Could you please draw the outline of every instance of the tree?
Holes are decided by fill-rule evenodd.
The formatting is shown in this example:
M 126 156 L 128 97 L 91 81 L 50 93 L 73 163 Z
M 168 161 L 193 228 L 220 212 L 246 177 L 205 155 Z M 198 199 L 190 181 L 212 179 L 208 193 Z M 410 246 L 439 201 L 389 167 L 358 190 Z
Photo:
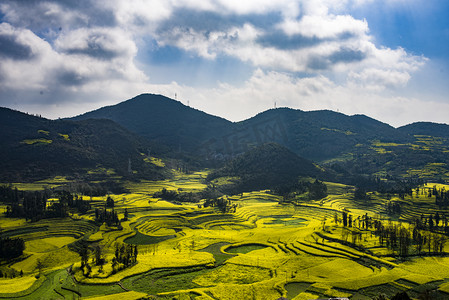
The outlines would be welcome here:
M 111 196 L 108 196 L 106 202 L 106 207 L 113 208 L 114 206 L 114 201 Z
M 343 211 L 342 215 L 343 213 L 342 219 L 343 217 L 343 226 L 346 227 L 348 223 L 347 217 L 347 213 L 344 211 Z
M 12 238 L 8 237 L 4 238 L 0 237 L 0 258 L 4 258 L 9 259 L 21 256 L 22 255 L 25 248 L 25 243 L 23 239 L 21 238 Z
M 312 199 L 316 200 L 321 199 L 327 196 L 327 187 L 325 183 L 321 182 L 317 179 L 309 186 L 309 198 Z
M 80 251 L 81 261 L 81 269 L 83 269 L 88 263 L 88 248 L 86 244 L 82 244 Z M 84 275 L 84 270 L 83 273 Z
M 430 230 L 432 230 L 434 226 L 434 224 L 433 219 L 431 214 L 428 219 L 428 226 Z
M 438 227 L 439 226 L 440 216 L 438 212 L 436 212 L 435 215 L 435 226 Z
M 38 269 L 38 274 L 40 277 L 43 267 L 44 267 L 42 261 L 39 259 L 37 259 L 36 269 Z
M 98 245 L 94 247 L 95 251 L 95 264 L 98 265 L 103 265 L 104 263 L 104 258 L 102 257 L 102 253 L 101 249 L 99 245 Z
M 357 199 L 362 200 L 366 200 L 370 198 L 368 196 L 365 189 L 356 187 L 354 194 L 354 198 Z

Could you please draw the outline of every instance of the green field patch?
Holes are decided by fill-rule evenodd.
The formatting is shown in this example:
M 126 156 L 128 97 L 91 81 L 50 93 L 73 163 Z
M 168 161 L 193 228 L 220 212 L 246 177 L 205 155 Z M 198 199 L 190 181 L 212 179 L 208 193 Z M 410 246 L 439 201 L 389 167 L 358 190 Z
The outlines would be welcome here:
M 152 236 L 143 234 L 137 231 L 135 235 L 131 237 L 129 237 L 124 240 L 125 243 L 139 245 L 146 245 L 155 244 L 171 239 L 176 238 L 176 235 L 160 236 Z
M 383 154 L 392 153 L 392 151 L 387 150 L 384 148 L 374 147 L 370 148 L 372 149 L 378 153 L 379 154 Z
M 356 134 L 348 130 L 345 131 L 337 129 L 332 129 L 323 127 L 323 128 L 320 129 L 323 131 L 329 131 L 333 132 L 340 133 L 350 136 L 348 135 L 354 135 Z
M 240 265 L 228 263 L 220 267 L 216 268 L 211 271 L 199 276 L 195 278 L 194 282 L 202 286 L 211 286 L 224 283 L 231 284 L 249 284 L 267 280 L 271 278 L 271 273 L 269 269 L 254 266 Z
M 180 290 L 191 289 L 199 287 L 193 280 L 198 276 L 205 274 L 209 270 L 202 266 L 192 266 L 194 267 L 180 268 L 171 268 L 155 269 L 145 273 L 127 278 L 122 281 L 124 287 L 133 290 L 150 294 L 155 294 L 164 292 L 168 292 Z
M 389 142 L 389 143 L 386 142 L 374 141 L 372 143 L 373 146 L 378 147 L 392 147 L 405 146 L 408 144 L 403 144 L 393 143 Z
M 60 295 L 55 292 L 54 289 L 60 289 L 62 278 L 62 283 L 67 277 L 67 273 L 65 269 L 61 270 L 55 271 L 45 275 L 41 275 L 39 279 L 32 286 L 25 290 L 21 291 L 17 293 L 9 294 L 4 294 L 0 293 L 0 298 L 11 299 L 31 300 L 40 299 L 61 299 Z
M 426 178 L 430 177 L 433 178 L 444 175 L 444 177 L 447 177 L 446 173 L 448 172 L 447 165 L 446 163 L 428 163 L 421 169 L 411 169 L 407 170 L 407 175 L 410 176 L 417 176 L 420 178 Z
M 123 292 L 123 289 L 117 284 L 87 284 L 75 282 L 71 277 L 67 277 L 61 286 L 65 288 L 67 292 L 69 292 L 71 297 L 78 299 L 77 293 L 81 294 L 81 297 L 87 297 L 100 296 L 111 295 Z M 70 292 L 68 290 L 77 291 L 75 292 Z
M 66 141 L 70 141 L 69 135 L 67 134 L 63 134 L 59 133 L 60 138 L 61 137 Z
M 42 138 L 40 139 L 26 139 L 21 142 L 23 144 L 31 145 L 35 144 L 40 145 L 50 144 L 54 141 L 48 139 L 44 139 Z
M 26 251 L 32 252 L 36 252 L 41 253 L 55 250 L 69 244 L 74 242 L 76 239 L 72 237 L 68 236 L 63 236 L 59 237 L 53 237 L 41 239 L 37 239 L 30 241 L 25 242 L 26 247 Z
M 43 134 L 48 136 L 50 132 L 45 130 L 40 130 L 36 131 L 40 134 Z
M 211 181 L 214 185 L 218 186 L 229 185 L 237 183 L 240 178 L 238 177 L 234 177 L 228 176 L 226 177 L 222 177 L 216 178 Z
M 223 251 L 227 253 L 238 254 L 246 254 L 255 250 L 259 250 L 267 248 L 269 246 L 262 244 L 252 243 L 250 244 L 246 244 L 234 246 L 232 245 L 228 247 Z
M 165 167 L 165 163 L 159 158 L 154 157 L 150 157 L 150 162 L 156 166 L 160 167 L 162 167 L 160 168 Z
M 90 297 L 87 299 L 94 300 L 114 300 L 118 299 L 125 300 L 132 300 L 147 299 L 148 294 L 134 291 L 128 291 L 126 292 L 120 292 L 107 295 L 97 295 L 99 296 Z M 120 290 L 123 291 L 123 289 Z
M 206 252 L 211 253 L 214 257 L 216 266 L 221 265 L 228 259 L 234 256 L 234 255 L 221 251 L 221 248 L 226 246 L 230 244 L 226 242 L 222 242 L 218 243 L 215 243 L 208 246 L 198 251 L 202 252 Z
M 245 229 L 252 228 L 252 227 L 248 225 L 239 224 L 221 223 L 223 224 L 218 224 L 207 226 L 208 229 L 215 230 L 241 230 Z
M 290 282 L 284 285 L 284 288 L 287 292 L 287 297 L 288 299 L 292 299 L 298 295 L 299 294 L 304 292 L 310 287 L 311 283 L 303 282 Z
M 393 284 L 387 283 L 388 284 L 384 284 L 373 286 L 372 286 L 358 290 L 358 294 L 360 294 L 364 295 L 368 297 L 375 297 L 379 295 L 379 290 L 389 298 L 393 297 L 396 294 L 403 291 L 405 289 L 401 289 L 400 287 Z
M 271 216 L 262 218 L 264 220 L 264 224 L 278 225 L 281 224 L 285 226 L 305 226 L 307 221 L 306 219 L 293 217 L 290 215 L 275 215 Z
M 15 237 L 19 236 L 27 240 L 28 236 L 27 235 L 37 232 L 47 231 L 48 230 L 48 226 L 35 226 L 31 227 L 24 227 L 8 230 L 2 232 L 2 237 Z
M 116 175 L 116 173 L 114 169 L 108 168 L 109 169 L 102 167 L 97 167 L 99 168 L 88 170 L 87 174 L 88 173 L 89 174 L 102 175 L 106 175 L 110 176 L 112 175 Z

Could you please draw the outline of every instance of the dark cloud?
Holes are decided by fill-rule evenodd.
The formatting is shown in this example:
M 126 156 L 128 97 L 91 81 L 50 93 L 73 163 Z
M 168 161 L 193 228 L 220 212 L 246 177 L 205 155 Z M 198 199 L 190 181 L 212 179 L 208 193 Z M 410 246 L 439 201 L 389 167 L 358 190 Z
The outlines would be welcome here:
M 79 0 L 75 1 L 69 0 L 47 1 L 30 0 L 24 1 L 2 0 L 2 11 L 3 19 L 16 26 L 25 27 L 37 33 L 44 34 L 51 30 L 56 31 L 67 28 L 77 28 L 89 26 L 113 26 L 118 25 L 114 13 L 101 8 L 95 0 Z M 55 7 L 59 8 L 59 11 L 54 12 L 53 9 Z
M 175 10 L 169 20 L 164 21 L 159 25 L 158 30 L 159 33 L 163 33 L 167 31 L 171 31 L 174 28 L 189 28 L 198 31 L 224 31 L 234 26 L 241 26 L 246 23 L 252 24 L 253 26 L 261 28 L 270 28 L 282 20 L 281 14 L 277 12 L 262 15 L 258 14 L 234 15 L 236 14 L 221 14 L 216 12 L 206 11 L 199 11 L 191 9 L 186 9 L 184 8 Z
M 69 48 L 64 50 L 65 53 L 70 54 L 76 54 L 85 55 L 98 59 L 105 60 L 109 60 L 119 56 L 120 54 L 119 52 L 108 49 L 105 49 L 101 44 L 96 42 L 95 39 L 89 39 L 88 43 L 87 44 L 87 48 Z
M 308 62 L 307 65 L 308 68 L 314 70 L 325 70 L 329 68 L 330 67 L 330 63 L 328 59 L 324 57 L 318 56 L 313 56 L 315 57 L 311 57 Z
M 282 31 L 278 30 L 274 30 L 265 34 L 257 39 L 257 42 L 261 45 L 265 47 L 274 47 L 278 49 L 283 49 L 288 50 L 299 49 L 316 46 L 322 43 L 332 41 L 344 41 L 354 37 L 354 34 L 350 32 L 344 32 L 340 34 L 336 37 L 330 38 L 319 38 L 315 36 L 309 37 L 298 34 L 292 35 L 287 35 Z
M 82 76 L 76 72 L 72 70 L 60 70 L 55 74 L 56 76 L 56 80 L 57 84 L 60 84 L 66 86 L 80 86 L 88 82 L 88 78 L 86 78 Z
M 366 54 L 359 50 L 355 50 L 347 48 L 342 48 L 337 51 L 327 56 L 315 56 L 311 58 L 308 62 L 307 67 L 313 70 L 323 70 L 330 69 L 334 64 L 341 63 L 349 63 L 362 61 L 366 58 Z
M 27 45 L 22 44 L 16 41 L 15 37 L 11 35 L 0 35 L 0 56 L 6 58 L 11 58 L 17 60 L 25 60 L 30 58 L 33 56 L 32 49 Z
M 338 62 L 348 63 L 361 61 L 366 58 L 366 54 L 359 50 L 354 50 L 346 48 L 343 48 L 329 56 L 329 59 L 331 63 L 340 63 Z
M 86 55 L 97 59 L 106 60 L 110 60 L 120 55 L 116 52 L 109 50 L 103 49 L 99 47 L 88 45 L 88 48 L 80 49 L 75 49 L 77 48 L 65 50 L 64 52 L 68 54 L 75 54 Z
M 289 36 L 281 31 L 275 31 L 270 33 L 269 33 L 262 36 L 257 39 L 257 42 L 261 45 L 265 47 L 274 47 L 280 49 L 287 49 L 285 50 L 297 49 L 315 46 L 325 41 L 316 37 L 307 37 L 300 35 Z

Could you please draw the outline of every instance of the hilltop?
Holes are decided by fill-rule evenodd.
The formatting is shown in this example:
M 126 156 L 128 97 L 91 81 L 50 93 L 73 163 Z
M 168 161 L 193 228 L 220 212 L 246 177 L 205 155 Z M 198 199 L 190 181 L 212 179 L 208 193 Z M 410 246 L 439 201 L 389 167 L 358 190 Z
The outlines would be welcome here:
M 305 177 L 322 178 L 330 175 L 307 159 L 300 157 L 285 147 L 275 143 L 267 143 L 251 149 L 226 163 L 225 166 L 211 173 L 208 177 L 209 181 L 215 179 L 222 177 L 239 177 L 238 183 L 234 188 L 238 192 L 266 189 L 270 189 L 282 185 L 291 184 L 297 182 L 299 177 Z
M 245 152 L 250 146 L 263 144 L 269 142 L 275 142 L 287 147 L 292 151 L 306 158 L 318 161 L 330 159 L 352 150 L 356 144 L 366 144 L 375 139 L 390 142 L 405 142 L 411 140 L 408 134 L 400 131 L 389 125 L 362 115 L 349 116 L 331 111 L 314 111 L 308 112 L 287 108 L 271 109 L 244 121 L 234 123 L 219 117 L 213 116 L 185 105 L 180 102 L 160 95 L 148 94 L 143 94 L 118 104 L 101 108 L 72 118 L 73 120 L 100 119 L 109 119 L 114 121 L 131 131 L 141 136 L 163 143 L 176 149 L 202 155 L 209 159 L 225 156 L 226 157 Z
M 232 123 L 222 118 L 216 117 L 184 105 L 180 102 L 160 95 L 147 94 L 143 94 L 118 104 L 101 108 L 72 118 L 72 120 L 101 119 L 110 119 L 138 135 L 146 138 L 166 145 L 178 150 L 190 152 L 196 151 L 204 142 L 231 130 Z

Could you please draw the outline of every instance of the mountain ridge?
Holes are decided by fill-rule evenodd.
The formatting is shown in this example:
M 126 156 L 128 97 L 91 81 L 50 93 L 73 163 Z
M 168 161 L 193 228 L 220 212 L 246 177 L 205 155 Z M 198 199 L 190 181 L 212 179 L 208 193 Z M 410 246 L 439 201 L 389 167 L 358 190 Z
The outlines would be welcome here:
M 147 94 L 142 94 L 115 105 L 100 108 L 72 118 L 70 120 L 81 120 L 91 118 L 104 118 L 113 120 L 131 131 L 137 134 L 175 148 L 182 147 L 191 152 L 195 147 L 195 144 L 199 143 L 204 139 L 211 137 L 216 130 L 228 130 L 226 127 L 233 123 L 223 118 L 210 115 L 199 110 L 186 106 L 180 102 L 161 95 Z M 198 128 L 206 128 L 206 131 L 202 130 L 198 130 Z M 171 120 L 167 120 L 170 113 Z
M 12 118 L 17 127 L 2 127 L 3 140 L 14 140 L 14 132 L 22 133 L 29 131 L 15 144 L 26 141 L 37 144 L 28 148 L 42 153 L 45 142 L 37 133 L 45 130 L 45 124 L 69 124 L 73 127 L 86 125 L 90 136 L 95 138 L 87 144 L 100 142 L 101 146 L 89 155 L 90 148 L 83 149 L 76 145 L 71 148 L 76 158 L 83 157 L 92 163 L 94 157 L 99 160 L 100 154 L 97 150 L 103 147 L 107 157 L 110 150 L 118 155 L 117 148 L 107 149 L 99 135 L 107 135 L 106 128 L 110 127 L 120 138 L 108 137 L 123 149 L 122 139 L 134 145 L 147 145 L 131 147 L 136 159 L 148 151 L 153 152 L 160 144 L 171 148 L 164 153 L 170 153 L 170 157 L 183 160 L 193 168 L 220 167 L 226 162 L 258 146 L 268 143 L 276 143 L 287 148 L 299 156 L 331 168 L 343 177 L 361 175 L 386 174 L 396 176 L 406 176 L 416 173 L 418 169 L 429 168 L 428 174 L 433 174 L 430 170 L 435 163 L 447 171 L 449 167 L 449 125 L 427 122 L 417 122 L 397 128 L 364 115 L 354 115 L 350 116 L 330 110 L 306 111 L 289 108 L 279 108 L 266 110 L 244 121 L 234 122 L 208 114 L 161 95 L 143 94 L 118 104 L 97 109 L 67 120 L 50 120 L 11 111 L 3 121 Z M 61 145 L 62 135 L 54 135 L 56 142 L 48 147 L 61 146 L 64 151 L 68 151 L 67 145 Z M 95 132 L 94 121 L 99 127 L 101 132 Z M 125 163 L 121 162 L 120 170 L 126 169 Z M 107 160 L 113 161 L 112 155 Z
M 364 115 L 358 115 L 350 116 L 329 110 L 313 111 L 308 112 L 289 108 L 270 109 L 260 113 L 251 118 L 238 122 L 232 122 L 220 117 L 213 116 L 193 108 L 184 105 L 178 101 L 160 95 L 148 94 L 143 94 L 118 104 L 101 108 L 75 117 L 70 119 L 77 120 L 92 118 L 108 118 L 137 134 L 170 146 L 173 148 L 201 154 L 208 159 L 213 159 L 219 157 L 231 157 L 236 154 L 245 152 L 249 146 L 269 142 L 276 142 L 289 148 L 299 155 L 312 160 L 322 161 L 342 154 L 358 143 L 367 143 L 368 139 L 379 139 L 385 141 L 396 141 L 405 142 L 409 140 L 408 135 L 397 130 L 391 126 Z M 328 146 L 322 151 L 316 151 L 318 144 Z M 317 136 L 323 137 L 316 141 Z

